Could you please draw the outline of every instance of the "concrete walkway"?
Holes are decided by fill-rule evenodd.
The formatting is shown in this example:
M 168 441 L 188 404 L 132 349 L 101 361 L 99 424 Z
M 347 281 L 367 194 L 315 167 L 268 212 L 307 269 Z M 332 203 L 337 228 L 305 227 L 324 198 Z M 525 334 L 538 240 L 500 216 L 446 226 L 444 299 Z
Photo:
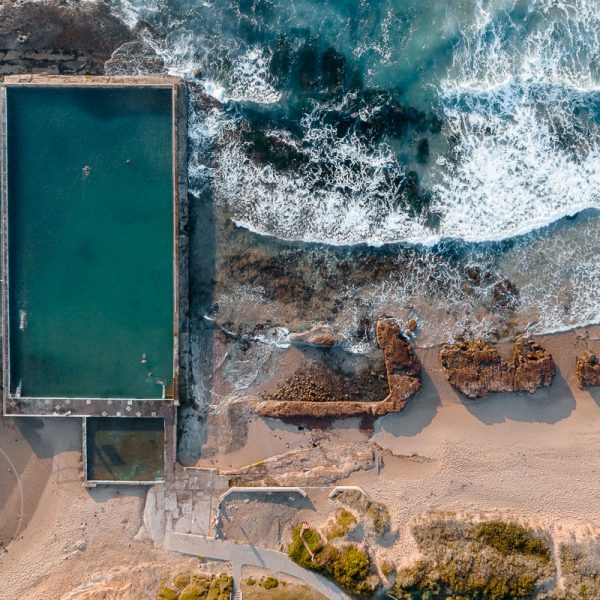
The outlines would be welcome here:
M 240 589 L 242 573 L 242 566 L 246 565 L 259 567 L 286 574 L 299 579 L 322 594 L 330 600 L 349 600 L 351 599 L 330 581 L 322 576 L 298 566 L 286 554 L 272 550 L 195 535 L 171 532 L 167 532 L 164 541 L 164 546 L 167 550 L 218 560 L 229 561 L 232 565 L 232 572 L 236 590 Z

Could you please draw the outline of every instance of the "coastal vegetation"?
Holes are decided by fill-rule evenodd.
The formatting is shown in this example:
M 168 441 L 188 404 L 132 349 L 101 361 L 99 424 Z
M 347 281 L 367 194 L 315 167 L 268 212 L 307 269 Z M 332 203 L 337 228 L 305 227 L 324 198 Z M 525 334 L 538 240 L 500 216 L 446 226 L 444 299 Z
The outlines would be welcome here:
M 308 527 L 304 525 L 297 525 L 292 532 L 292 540 L 288 548 L 288 556 L 301 566 L 321 573 L 331 579 L 353 597 L 358 598 L 368 598 L 372 596 L 378 586 L 377 576 L 371 576 L 371 561 L 367 552 L 354 544 L 343 544 L 337 545 L 327 542 L 322 542 L 317 530 Z
M 337 512 L 334 519 L 327 527 L 324 532 L 325 537 L 329 540 L 331 540 L 344 537 L 352 530 L 357 523 L 357 519 L 351 512 L 344 508 L 340 508 Z
M 595 538 L 573 543 L 564 543 L 560 545 L 559 553 L 562 571 L 562 584 L 559 589 L 540 597 L 549 600 L 592 600 L 600 597 L 600 542 L 599 538 Z
M 242 586 L 243 596 L 245 600 L 325 600 L 324 596 L 315 590 L 301 583 L 282 579 L 278 579 L 272 576 L 266 576 L 258 579 L 254 577 L 249 577 Z M 276 581 L 277 585 L 271 587 L 271 580 Z
M 232 577 L 224 573 L 217 576 L 212 575 L 183 573 L 179 573 L 171 580 L 163 581 L 156 596 L 157 600 L 229 600 L 231 594 L 233 589 L 233 581 Z
M 413 534 L 423 557 L 411 566 L 398 571 L 392 594 L 400 600 L 426 599 L 431 600 L 440 600 L 448 598 L 476 600 L 511 600 L 532 598 L 539 585 L 553 576 L 554 569 L 548 540 L 537 531 L 517 524 L 496 520 L 475 523 L 442 516 L 416 525 L 413 529 Z
M 336 500 L 361 514 L 367 516 L 371 522 L 374 530 L 377 535 L 383 535 L 390 529 L 391 523 L 390 515 L 388 509 L 384 504 L 372 500 L 362 491 L 357 489 L 341 490 L 335 496 Z

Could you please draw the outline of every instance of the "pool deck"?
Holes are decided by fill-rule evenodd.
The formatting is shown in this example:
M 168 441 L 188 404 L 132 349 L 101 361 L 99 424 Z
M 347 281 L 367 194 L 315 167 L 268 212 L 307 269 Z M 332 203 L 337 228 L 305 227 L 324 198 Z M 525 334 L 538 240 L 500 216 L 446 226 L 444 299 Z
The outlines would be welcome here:
M 106 415 L 127 417 L 132 416 L 160 416 L 179 404 L 179 399 L 187 394 L 189 344 L 188 323 L 189 303 L 188 298 L 187 181 L 187 95 L 185 85 L 181 78 L 172 76 L 147 76 L 125 77 L 41 75 L 17 75 L 6 77 L 0 84 L 0 113 L 2 136 L 0 152 L 2 217 L 1 229 L 2 237 L 2 274 L 8 273 L 8 204 L 6 126 L 6 91 L 8 87 L 93 87 L 97 88 L 124 87 L 166 88 L 172 90 L 173 230 L 173 398 L 152 401 L 153 410 L 148 400 L 135 399 L 18 397 L 10 393 L 9 383 L 10 349 L 9 333 L 8 278 L 4 275 L 1 282 L 2 300 L 2 380 L 3 414 L 13 416 L 73 416 Z

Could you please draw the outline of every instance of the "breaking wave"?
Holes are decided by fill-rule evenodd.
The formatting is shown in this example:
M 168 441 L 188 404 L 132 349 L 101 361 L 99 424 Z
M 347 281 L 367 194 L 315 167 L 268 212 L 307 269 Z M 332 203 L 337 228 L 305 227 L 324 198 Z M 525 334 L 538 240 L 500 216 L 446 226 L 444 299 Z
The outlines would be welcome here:
M 436 0 L 407 0 L 400 9 L 394 0 L 361 3 L 359 16 L 332 2 L 309 6 L 299 0 L 292 11 L 284 0 L 256 3 L 221 0 L 206 3 L 121 1 L 118 5 L 130 24 L 146 18 L 164 33 L 147 39 L 170 73 L 186 77 L 210 99 L 191 94 L 189 188 L 199 198 L 208 189 L 217 209 L 245 229 L 284 240 L 340 246 L 399 244 L 413 246 L 419 258 L 403 280 L 354 291 L 371 311 L 409 305 L 423 327 L 420 344 L 438 343 L 460 328 L 480 333 L 498 326 L 489 312 L 492 283 L 465 293 L 464 280 L 448 260 L 442 268 L 435 258 L 448 239 L 455 240 L 463 261 L 513 281 L 519 290 L 519 308 L 513 316 L 517 328 L 535 335 L 600 322 L 597 261 L 600 196 L 600 12 L 597 0 L 469 0 L 463 3 L 441 3 Z M 349 316 L 349 333 L 359 315 Z M 573 221 L 563 219 L 588 211 Z
M 452 63 L 438 87 L 437 109 L 443 121 L 443 135 L 448 144 L 432 157 L 427 176 L 430 198 L 427 208 L 417 214 L 398 200 L 398 188 L 410 173 L 386 139 L 374 142 L 353 132 L 340 134 L 335 124 L 326 125 L 336 107 L 326 103 L 316 104 L 301 120 L 302 134 L 298 142 L 306 160 L 290 173 L 249 159 L 238 139 L 220 147 L 216 177 L 216 200 L 228 209 L 237 224 L 260 233 L 287 239 L 342 245 L 364 243 L 374 245 L 403 242 L 431 245 L 448 237 L 474 242 L 501 240 L 529 232 L 586 209 L 600 207 L 600 124 L 599 51 L 600 14 L 588 0 L 567 4 L 539 0 L 521 14 L 518 2 L 499 10 L 492 10 L 493 3 L 476 2 L 473 23 L 460 29 Z M 265 77 L 264 53 L 254 48 L 232 67 L 236 82 L 224 90 L 227 97 L 253 101 L 276 102 L 280 97 Z M 268 131 L 268 135 L 277 136 L 282 132 Z M 242 89 L 248 90 L 245 98 L 238 92 Z M 360 118 L 369 120 L 363 108 Z

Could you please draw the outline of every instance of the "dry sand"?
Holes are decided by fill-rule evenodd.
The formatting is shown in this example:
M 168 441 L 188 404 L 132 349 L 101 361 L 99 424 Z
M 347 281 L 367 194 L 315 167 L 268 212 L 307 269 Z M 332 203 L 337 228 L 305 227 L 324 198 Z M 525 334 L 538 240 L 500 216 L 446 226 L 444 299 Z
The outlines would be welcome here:
M 388 505 L 394 528 L 375 552 L 401 563 L 413 556 L 415 548 L 410 533 L 411 521 L 430 510 L 448 510 L 460 513 L 506 515 L 548 528 L 557 539 L 600 532 L 600 390 L 578 390 L 574 370 L 574 355 L 588 349 L 600 351 L 600 327 L 582 331 L 541 338 L 541 342 L 554 354 L 558 370 L 553 386 L 533 394 L 500 394 L 476 401 L 466 401 L 448 386 L 437 360 L 437 349 L 419 350 L 424 369 L 424 388 L 402 413 L 379 418 L 372 432 L 360 430 L 358 420 L 345 421 L 324 429 L 302 429 L 273 420 L 251 419 L 245 436 L 233 452 L 216 455 L 210 460 L 221 467 L 238 466 L 291 450 L 351 441 L 374 442 L 393 454 L 384 458 L 382 471 L 357 472 L 339 483 L 362 485 L 373 498 Z M 4 419 L 0 425 L 0 498 L 6 510 L 0 511 L 0 535 L 3 542 L 18 534 L 5 553 L 0 550 L 0 600 L 28 599 L 93 599 L 104 589 L 109 598 L 133 598 L 140 591 L 131 587 L 130 571 L 147 589 L 156 583 L 157 564 L 175 566 L 183 559 L 154 549 L 150 543 L 133 540 L 141 523 L 145 492 L 144 488 L 100 488 L 88 491 L 81 487 L 80 423 L 78 419 L 21 420 L 14 423 Z M 266 537 L 273 545 L 281 543 L 279 532 L 287 526 L 282 523 Z
M 81 423 L 79 419 L 61 419 L 36 419 L 2 420 L 0 427 L 0 471 L 0 488 L 3 500 L 8 497 L 7 510 L 0 510 L 0 529 L 4 540 L 10 539 L 19 527 L 17 537 L 0 556 L 0 599 L 57 600 L 136 599 L 154 596 L 139 592 L 154 589 L 162 569 L 184 563 L 182 557 L 155 550 L 150 542 L 140 542 L 133 539 L 141 524 L 146 488 L 105 487 L 87 491 L 81 484 Z M 23 493 L 24 509 L 20 508 L 21 488 Z M 6 464 L 9 460 L 12 464 L 10 472 Z
M 554 356 L 558 370 L 553 385 L 534 394 L 497 394 L 475 401 L 466 400 L 450 387 L 441 371 L 436 348 L 418 350 L 423 366 L 423 389 L 401 413 L 386 416 L 376 421 L 372 434 L 359 429 L 357 420 L 345 421 L 323 430 L 310 430 L 272 420 L 250 419 L 246 444 L 232 452 L 213 457 L 210 463 L 225 468 L 255 461 L 298 448 L 360 440 L 374 442 L 395 455 L 386 457 L 381 471 L 358 472 L 338 483 L 362 485 L 369 494 L 389 507 L 395 531 L 385 540 L 386 554 L 402 562 L 413 554 L 414 546 L 410 534 L 410 522 L 424 512 L 436 510 L 505 515 L 543 526 L 560 538 L 576 533 L 592 533 L 600 526 L 600 389 L 578 390 L 574 369 L 575 356 L 588 348 L 600 353 L 600 328 L 592 327 L 580 331 L 537 338 Z M 511 344 L 505 344 L 500 350 L 508 352 Z

